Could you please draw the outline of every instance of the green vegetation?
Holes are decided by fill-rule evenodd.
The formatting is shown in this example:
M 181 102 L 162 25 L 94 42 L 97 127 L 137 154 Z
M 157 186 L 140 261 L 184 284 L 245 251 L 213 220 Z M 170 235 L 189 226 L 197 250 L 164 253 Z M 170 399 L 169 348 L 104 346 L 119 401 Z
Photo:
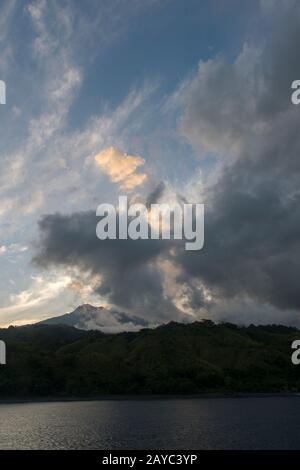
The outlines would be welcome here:
M 37 325 L 0 330 L 0 336 L 7 344 L 7 365 L 0 367 L 0 398 L 51 397 L 89 397 L 107 394 L 180 394 L 210 392 L 279 392 L 300 391 L 300 366 L 294 366 L 291 362 L 291 344 L 294 339 L 300 338 L 300 331 L 282 326 L 257 326 L 241 327 L 231 324 L 216 325 L 208 320 L 191 324 L 170 323 L 152 330 L 145 329 L 135 333 L 105 334 L 98 331 L 84 331 L 66 326 Z

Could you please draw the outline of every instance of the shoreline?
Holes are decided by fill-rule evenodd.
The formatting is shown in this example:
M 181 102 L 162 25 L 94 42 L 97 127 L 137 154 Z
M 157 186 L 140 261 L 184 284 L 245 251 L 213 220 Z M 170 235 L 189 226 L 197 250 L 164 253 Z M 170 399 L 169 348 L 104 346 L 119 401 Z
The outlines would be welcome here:
M 295 398 L 300 397 L 300 392 L 261 392 L 250 393 L 245 392 L 243 393 L 213 393 L 193 394 L 181 395 L 175 394 L 165 395 L 167 394 L 159 395 L 103 395 L 92 397 L 37 397 L 0 399 L 0 405 L 13 404 L 24 404 L 47 403 L 90 402 L 99 401 L 145 401 L 168 400 L 181 400 L 204 399 L 215 399 L 252 398 L 284 398 L 293 397 Z

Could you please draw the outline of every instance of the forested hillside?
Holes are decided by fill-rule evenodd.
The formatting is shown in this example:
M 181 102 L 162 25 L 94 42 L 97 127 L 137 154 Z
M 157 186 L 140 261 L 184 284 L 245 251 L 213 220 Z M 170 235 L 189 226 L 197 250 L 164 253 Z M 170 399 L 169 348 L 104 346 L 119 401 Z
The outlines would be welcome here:
M 0 398 L 29 397 L 93 397 L 106 394 L 178 394 L 209 392 L 265 392 L 300 391 L 300 368 L 291 363 L 291 344 L 293 340 L 300 337 L 300 333 L 297 329 L 280 326 L 260 326 L 238 327 L 232 324 L 215 325 L 210 320 L 191 324 L 170 323 L 152 330 L 146 329 L 134 333 L 104 334 L 98 331 L 83 331 L 69 326 L 59 326 L 37 325 L 21 327 L 12 327 L 0 330 L 0 338 L 7 343 L 7 365 L 0 367 Z

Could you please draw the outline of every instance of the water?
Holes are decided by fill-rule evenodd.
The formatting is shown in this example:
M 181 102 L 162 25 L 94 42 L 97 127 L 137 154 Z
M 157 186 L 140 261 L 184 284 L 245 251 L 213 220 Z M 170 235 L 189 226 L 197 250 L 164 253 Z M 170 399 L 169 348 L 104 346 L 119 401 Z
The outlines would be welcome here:
M 70 402 L 23 404 L 0 404 L 0 449 L 186 449 L 300 449 L 300 397 L 265 397 L 263 398 L 216 398 L 148 400 L 110 400 L 87 402 Z

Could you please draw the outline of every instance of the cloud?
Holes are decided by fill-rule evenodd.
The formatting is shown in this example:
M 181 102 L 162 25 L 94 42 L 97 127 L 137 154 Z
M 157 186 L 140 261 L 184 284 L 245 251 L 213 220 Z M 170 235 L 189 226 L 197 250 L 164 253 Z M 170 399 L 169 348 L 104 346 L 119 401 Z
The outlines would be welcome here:
M 144 165 L 145 161 L 141 157 L 128 155 L 119 151 L 113 147 L 108 147 L 95 156 L 95 163 L 101 168 L 104 173 L 108 175 L 111 181 L 120 185 L 121 190 L 130 192 L 145 181 L 147 177 L 146 173 L 136 173 L 137 168 Z
M 56 298 L 60 293 L 65 292 L 71 281 L 71 277 L 65 274 L 59 273 L 56 270 L 54 274 L 32 276 L 31 280 L 31 284 L 28 288 L 21 291 L 10 296 L 10 301 L 8 306 L 0 307 L 0 313 L 1 325 L 17 324 L 19 320 L 21 325 L 24 323 L 24 312 L 30 315 L 32 321 L 37 319 L 40 313 L 39 309 L 48 302 Z
M 160 257 L 164 257 L 172 245 L 170 241 L 152 240 L 108 240 L 100 241 L 96 236 L 95 232 L 97 221 L 94 211 L 86 211 L 69 215 L 55 214 L 45 216 L 39 221 L 40 237 L 34 262 L 45 268 L 53 266 L 67 267 L 74 266 L 84 273 L 88 272 L 93 276 L 97 276 L 99 281 L 94 290 L 97 294 L 122 310 L 154 322 L 160 322 L 170 318 L 179 319 L 184 317 L 173 303 L 165 294 L 163 283 L 163 275 L 158 262 Z
M 220 56 L 205 62 L 200 62 L 196 76 L 186 83 L 181 92 L 180 98 L 183 102 L 184 110 L 180 122 L 182 132 L 197 149 L 199 155 L 203 156 L 207 151 L 220 153 L 224 154 L 239 151 L 243 136 L 247 134 L 252 125 L 258 126 L 261 122 L 254 117 L 256 103 L 254 97 L 254 93 L 259 92 L 259 83 L 256 83 L 257 77 L 255 71 L 260 58 L 260 51 L 245 44 L 244 48 L 234 63 L 228 63 L 224 57 Z
M 23 245 L 18 244 L 16 243 L 17 244 L 1 245 L 0 246 L 0 256 L 4 254 L 9 254 L 22 253 L 27 251 L 28 249 L 28 247 Z
M 166 184 L 164 181 L 160 181 L 152 191 L 151 191 L 146 200 L 146 206 L 149 210 L 151 205 L 151 204 L 155 204 L 159 202 L 160 199 L 163 195 L 166 189 Z
M 273 131 L 276 125 L 280 124 L 292 114 L 298 114 L 291 106 L 291 84 L 299 75 L 299 63 L 294 59 L 297 55 L 297 43 L 299 39 L 299 26 L 300 15 L 299 2 L 292 0 L 283 1 L 261 1 L 261 9 L 260 26 L 267 32 L 256 39 L 254 32 L 244 44 L 234 60 L 228 60 L 222 53 L 211 59 L 199 62 L 197 72 L 183 83 L 168 101 L 173 106 L 181 108 L 180 131 L 195 148 L 199 158 L 210 152 L 214 153 L 224 160 L 233 155 L 239 157 L 246 151 L 249 145 L 254 146 L 254 138 L 265 138 L 267 133 Z M 286 121 L 283 130 L 290 126 Z
M 148 322 L 132 315 L 130 316 L 123 312 L 118 311 L 114 309 L 102 306 L 100 307 L 94 307 L 88 304 L 77 307 L 72 314 L 72 324 L 78 328 L 83 329 L 99 329 L 103 332 L 110 333 L 117 333 L 121 331 L 135 331 L 150 326 Z
M 221 163 L 216 181 L 206 188 L 205 246 L 203 252 L 193 253 L 179 252 L 177 261 L 184 270 L 189 283 L 196 279 L 211 291 L 214 306 L 210 306 L 211 311 L 216 310 L 216 301 L 220 306 L 217 311 L 223 310 L 235 300 L 235 306 L 252 305 L 253 311 L 247 307 L 248 314 L 257 320 L 268 305 L 278 322 L 279 315 L 273 312 L 281 312 L 283 320 L 286 311 L 290 322 L 292 317 L 296 320 L 300 305 L 300 296 L 297 284 L 300 274 L 300 250 L 299 237 L 300 217 L 299 202 L 300 159 L 299 108 L 292 105 L 290 98 L 292 81 L 300 75 L 300 64 L 296 60 L 296 45 L 300 39 L 300 2 L 275 2 L 268 6 L 266 21 L 270 28 L 270 34 L 259 44 L 245 44 L 242 50 L 232 63 L 221 57 L 200 63 L 197 73 L 181 90 L 178 99 L 182 108 L 180 130 L 194 147 L 196 153 L 201 157 L 211 151 Z

